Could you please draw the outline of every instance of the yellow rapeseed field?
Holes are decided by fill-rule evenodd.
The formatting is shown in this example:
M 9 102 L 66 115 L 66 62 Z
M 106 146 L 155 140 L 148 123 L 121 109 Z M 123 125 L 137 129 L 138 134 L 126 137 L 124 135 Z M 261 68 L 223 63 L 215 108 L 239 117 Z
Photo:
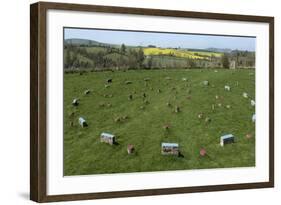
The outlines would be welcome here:
M 180 50 L 169 48 L 144 48 L 144 54 L 147 55 L 168 55 L 185 58 L 198 59 L 207 59 L 212 56 L 216 57 L 220 57 L 222 55 L 221 53 L 202 51 L 196 51 Z

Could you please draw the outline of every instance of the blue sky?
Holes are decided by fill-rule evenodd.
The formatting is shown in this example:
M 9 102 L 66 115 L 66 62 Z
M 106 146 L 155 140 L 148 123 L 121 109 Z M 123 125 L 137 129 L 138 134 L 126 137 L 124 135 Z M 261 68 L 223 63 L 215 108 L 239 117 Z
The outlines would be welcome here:
M 140 46 L 146 46 L 151 44 L 160 47 L 171 47 L 192 48 L 203 49 L 212 47 L 219 48 L 237 49 L 242 50 L 255 51 L 255 44 L 256 38 L 252 37 L 243 37 L 223 36 L 205 35 L 183 34 L 160 33 L 144 32 L 120 31 L 105 30 L 89 29 L 65 28 L 65 39 L 78 38 L 98 41 L 104 43 L 119 44 L 123 43 L 127 45 Z

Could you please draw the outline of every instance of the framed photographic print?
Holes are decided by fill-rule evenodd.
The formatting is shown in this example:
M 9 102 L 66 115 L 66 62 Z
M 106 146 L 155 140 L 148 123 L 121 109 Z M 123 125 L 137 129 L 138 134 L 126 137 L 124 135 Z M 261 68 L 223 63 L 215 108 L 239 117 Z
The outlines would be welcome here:
M 31 200 L 43 202 L 184 193 L 274 187 L 274 21 L 273 17 L 132 8 L 39 2 L 31 5 L 30 32 L 31 91 L 30 186 Z

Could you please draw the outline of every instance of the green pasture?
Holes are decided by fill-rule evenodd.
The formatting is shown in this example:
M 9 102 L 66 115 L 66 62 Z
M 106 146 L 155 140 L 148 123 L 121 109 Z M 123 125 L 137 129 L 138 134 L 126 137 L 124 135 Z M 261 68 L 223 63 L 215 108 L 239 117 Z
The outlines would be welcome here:
M 77 175 L 138 172 L 176 170 L 255 166 L 255 125 L 251 119 L 255 109 L 250 103 L 251 99 L 255 100 L 255 75 L 254 70 L 228 70 L 218 69 L 216 73 L 214 70 L 184 69 L 174 69 L 170 70 L 145 70 L 89 72 L 81 74 L 77 73 L 64 75 L 64 175 Z M 181 153 L 181 157 L 161 155 L 161 142 L 179 143 Z M 99 141 L 101 132 L 107 132 L 115 135 L 118 143 L 112 146 Z M 232 133 L 235 137 L 235 143 L 221 147 L 219 143 L 221 135 Z M 81 128 L 78 121 L 78 117 L 82 117 L 88 122 L 88 127 Z M 128 155 L 127 144 L 134 144 L 135 150 L 134 154 Z M 207 155 L 203 157 L 198 154 L 201 148 L 207 149 Z M 79 104 L 76 108 L 72 104 L 73 98 L 79 98 Z M 244 98 L 241 93 L 247 92 L 250 98 Z M 229 85 L 232 89 L 226 92 L 224 85 Z M 85 96 L 84 91 L 88 89 L 92 91 Z M 208 81 L 210 85 L 203 85 L 202 81 Z M 169 125 L 170 129 L 164 130 L 164 125 Z M 252 138 L 245 138 L 246 134 L 251 134 Z M 180 107 L 180 112 L 175 112 L 176 107 Z M 197 118 L 200 113 L 204 114 L 202 118 Z M 107 83 L 107 79 L 112 79 L 112 83 Z M 126 84 L 125 81 L 131 81 L 131 84 Z M 131 94 L 132 99 L 128 99 Z M 206 122 L 207 117 L 210 121 Z

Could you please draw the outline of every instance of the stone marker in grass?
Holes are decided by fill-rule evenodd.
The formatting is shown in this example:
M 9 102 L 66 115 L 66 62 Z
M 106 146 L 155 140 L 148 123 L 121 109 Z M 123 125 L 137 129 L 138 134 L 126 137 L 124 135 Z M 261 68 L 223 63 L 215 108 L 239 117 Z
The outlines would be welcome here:
M 245 92 L 244 91 L 242 95 L 244 98 L 248 98 L 248 94 Z
M 100 104 L 99 102 L 99 107 L 105 107 L 105 103 L 101 102 Z
M 128 144 L 127 149 L 128 154 L 132 154 L 134 151 L 135 150 L 133 145 L 132 144 Z
M 226 85 L 225 84 L 224 88 L 226 91 L 230 91 L 231 90 L 230 86 Z
M 124 122 L 130 118 L 126 115 L 123 116 L 119 116 L 114 119 L 115 122 L 118 123 Z
M 212 120 L 208 117 L 206 117 L 205 120 L 206 123 L 210 123 L 211 121 Z
M 205 86 L 208 86 L 209 85 L 209 81 L 206 80 L 201 83 Z
M 255 101 L 253 100 L 251 100 L 251 106 L 255 106 Z
M 76 97 L 74 100 L 73 98 L 72 105 L 74 106 L 78 106 L 79 105 L 79 101 Z
M 79 117 L 79 120 L 78 118 L 79 123 L 81 126 L 82 127 L 87 127 L 88 125 L 86 121 L 83 117 Z
M 252 117 L 252 122 L 255 122 L 256 120 L 256 114 L 253 114 Z
M 126 120 L 130 118 L 126 115 L 125 115 L 121 117 L 122 120 Z
M 121 122 L 121 117 L 117 117 L 113 120 L 117 123 Z
M 125 81 L 126 86 L 127 85 L 132 84 L 132 81 Z
M 84 91 L 84 94 L 87 95 L 90 93 L 90 90 L 88 89 Z
M 198 116 L 199 119 L 202 119 L 203 117 L 203 113 L 199 113 Z
M 252 138 L 252 134 L 246 134 L 245 138 L 246 137 L 248 139 Z
M 229 109 L 231 108 L 231 105 L 226 105 L 226 108 Z
M 164 130 L 167 131 L 170 129 L 170 125 L 169 124 L 165 124 L 163 127 Z
M 175 113 L 179 113 L 180 111 L 180 107 L 179 106 L 175 106 Z
M 111 86 L 107 84 L 106 83 L 105 88 L 109 88 Z
M 162 155 L 172 155 L 179 156 L 179 144 L 177 143 L 167 143 L 163 142 L 161 145 L 161 151 Z
M 200 152 L 200 156 L 203 157 L 207 154 L 206 149 L 205 148 L 201 148 L 199 154 Z
M 103 133 L 105 132 L 101 133 L 100 137 L 100 141 L 106 143 L 110 144 L 111 145 L 115 144 L 116 140 L 114 135 L 113 134 L 105 133 Z
M 234 143 L 234 136 L 231 134 L 226 134 L 228 135 L 224 135 L 220 137 L 220 145 L 223 146 L 227 144 Z
M 69 117 L 74 117 L 75 113 L 74 112 L 70 112 L 72 113 L 69 113 Z

